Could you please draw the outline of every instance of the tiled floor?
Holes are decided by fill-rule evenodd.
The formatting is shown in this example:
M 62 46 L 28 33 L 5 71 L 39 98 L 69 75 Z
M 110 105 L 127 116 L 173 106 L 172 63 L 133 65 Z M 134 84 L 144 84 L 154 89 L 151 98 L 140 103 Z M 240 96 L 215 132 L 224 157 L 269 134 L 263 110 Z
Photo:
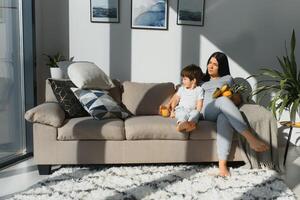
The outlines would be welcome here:
M 38 173 L 37 168 L 34 163 L 32 158 L 27 160 L 19 163 L 15 165 L 0 171 L 0 199 L 5 199 L 9 197 L 13 194 L 17 192 L 25 190 L 39 181 L 44 179 L 48 176 L 40 176 Z M 290 146 L 289 152 L 288 154 L 286 166 L 282 168 L 284 171 L 282 177 L 290 188 L 294 191 L 300 200 L 300 147 Z M 284 148 L 280 148 L 281 159 L 283 156 Z

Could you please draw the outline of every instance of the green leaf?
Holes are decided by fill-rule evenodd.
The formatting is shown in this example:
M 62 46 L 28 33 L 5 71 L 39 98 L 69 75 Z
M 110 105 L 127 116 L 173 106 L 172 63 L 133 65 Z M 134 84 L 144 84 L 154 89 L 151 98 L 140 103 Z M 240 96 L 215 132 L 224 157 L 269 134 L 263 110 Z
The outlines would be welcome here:
M 293 31 L 291 41 L 291 52 L 294 53 L 296 44 L 296 40 L 294 28 Z
M 261 75 L 257 74 L 253 74 L 255 75 L 251 75 L 246 78 L 246 80 L 252 78 L 259 77 Z
M 295 122 L 296 116 L 297 111 L 299 106 L 300 100 L 300 99 L 296 99 L 298 100 L 295 100 L 291 108 L 290 113 L 290 120 L 293 122 Z
M 276 70 L 272 69 L 263 68 L 259 70 L 262 72 L 262 75 L 269 76 L 269 77 L 281 79 L 284 78 L 284 75 L 280 72 Z
M 273 114 L 276 119 L 277 119 L 276 110 L 276 104 L 279 99 L 280 93 L 280 91 L 278 91 L 273 98 L 270 103 L 271 103 L 271 109 Z
M 275 85 L 271 86 L 261 86 L 254 90 L 253 89 L 252 96 L 253 96 L 265 91 L 279 89 L 281 89 L 277 86 L 273 86 Z
M 283 60 L 281 60 L 277 55 L 277 59 L 280 64 L 281 67 L 284 72 L 284 74 L 288 74 L 287 68 L 285 62 L 284 64 Z
M 283 57 L 285 64 L 285 65 L 287 72 L 288 77 L 293 78 L 292 69 L 290 61 L 288 57 L 283 56 Z
M 280 119 L 283 112 L 283 110 L 287 108 L 288 98 L 288 96 L 286 96 L 283 98 L 283 102 L 282 100 L 281 104 L 279 108 L 279 113 L 278 111 L 279 115 L 279 119 Z
M 298 75 L 298 79 L 297 81 L 300 85 L 300 71 L 299 71 Z
M 269 83 L 270 84 L 271 83 L 278 84 L 281 82 L 278 80 L 261 80 L 257 82 L 256 85 L 262 84 L 265 83 Z

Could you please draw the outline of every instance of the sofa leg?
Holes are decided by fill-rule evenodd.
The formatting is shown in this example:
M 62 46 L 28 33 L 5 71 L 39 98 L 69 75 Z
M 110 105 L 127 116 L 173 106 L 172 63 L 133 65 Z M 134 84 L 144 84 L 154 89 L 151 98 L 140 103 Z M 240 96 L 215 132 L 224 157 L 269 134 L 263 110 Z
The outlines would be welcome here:
M 38 169 L 40 175 L 50 175 L 51 173 L 51 165 L 37 165 Z

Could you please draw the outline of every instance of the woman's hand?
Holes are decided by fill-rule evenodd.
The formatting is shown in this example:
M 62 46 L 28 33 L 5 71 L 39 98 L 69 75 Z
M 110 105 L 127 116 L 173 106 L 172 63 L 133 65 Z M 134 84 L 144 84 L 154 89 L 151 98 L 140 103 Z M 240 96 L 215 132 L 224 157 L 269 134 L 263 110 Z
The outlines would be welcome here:
M 242 98 L 240 93 L 234 93 L 231 98 L 231 99 L 233 102 L 237 107 L 241 105 L 242 103 Z

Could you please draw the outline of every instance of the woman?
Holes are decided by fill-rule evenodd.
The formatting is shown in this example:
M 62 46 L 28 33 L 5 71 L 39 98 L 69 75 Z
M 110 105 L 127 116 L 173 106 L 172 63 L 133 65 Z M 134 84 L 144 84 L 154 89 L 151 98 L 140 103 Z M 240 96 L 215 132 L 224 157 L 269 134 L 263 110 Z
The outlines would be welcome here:
M 216 122 L 217 126 L 217 143 L 219 162 L 219 176 L 229 176 L 230 174 L 227 165 L 227 158 L 230 152 L 233 133 L 233 129 L 234 129 L 243 136 L 244 136 L 247 141 L 252 149 L 258 152 L 263 152 L 268 150 L 269 146 L 254 136 L 250 131 L 240 112 L 233 102 L 227 97 L 220 97 L 216 99 L 213 98 L 213 93 L 216 88 L 221 88 L 225 83 L 232 87 L 233 81 L 230 73 L 227 56 L 221 52 L 214 52 L 208 60 L 206 73 L 203 79 L 204 83 L 200 86 L 204 89 L 204 101 L 202 111 L 204 119 L 205 120 Z M 172 97 L 170 104 L 173 100 Z
M 252 149 L 258 152 L 263 152 L 268 150 L 269 146 L 254 136 L 250 131 L 240 112 L 231 100 L 227 97 L 220 97 L 216 99 L 213 99 L 212 95 L 216 88 L 221 88 L 222 85 L 227 84 L 232 87 L 233 80 L 230 74 L 227 56 L 223 53 L 219 52 L 215 52 L 209 57 L 207 64 L 207 69 L 206 74 L 203 80 L 202 88 L 203 88 L 205 92 L 204 99 L 204 103 L 202 111 L 204 120 L 212 121 L 217 123 L 217 142 L 219 162 L 219 175 L 224 176 L 230 175 L 227 166 L 227 158 L 230 152 L 232 138 L 233 132 L 232 128 L 245 137 L 247 141 Z

